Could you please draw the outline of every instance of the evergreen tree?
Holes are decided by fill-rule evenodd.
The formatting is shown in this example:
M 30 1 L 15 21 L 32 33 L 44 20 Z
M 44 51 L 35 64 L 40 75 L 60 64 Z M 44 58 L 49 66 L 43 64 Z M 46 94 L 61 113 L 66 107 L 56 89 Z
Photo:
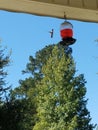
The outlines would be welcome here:
M 63 47 L 58 44 L 59 45 L 53 45 L 47 46 L 41 50 L 36 53 L 35 57 L 30 56 L 29 58 L 29 62 L 25 71 L 22 72 L 26 73 L 30 73 L 32 77 L 25 79 L 26 80 L 20 82 L 20 87 L 16 88 L 11 94 L 14 104 L 18 102 L 18 105 L 16 110 L 16 114 L 19 118 L 17 126 L 20 126 L 15 130 L 32 130 L 30 129 L 37 130 L 91 130 L 95 127 L 90 123 L 91 119 L 90 114 L 86 107 L 87 101 L 85 98 L 86 91 L 85 84 L 86 82 L 83 75 L 76 76 L 75 64 L 71 54 L 72 52 L 71 48 L 67 47 Z
M 49 55 L 48 53 L 51 53 L 52 50 L 54 45 L 50 46 L 48 46 L 41 50 L 37 52 L 35 58 L 31 56 L 29 58 L 29 63 L 28 63 L 25 71 L 23 71 L 23 73 L 27 73 L 31 74 L 30 77 L 25 79 L 25 80 L 19 80 L 20 86 L 16 87 L 13 91 L 10 92 L 9 103 L 7 104 L 8 112 L 7 116 L 8 114 L 9 119 L 7 118 L 9 121 L 7 122 L 8 124 L 10 120 L 10 126 L 5 126 L 8 130 L 12 129 L 11 128 L 15 130 L 32 130 L 32 129 L 34 126 L 37 119 L 36 116 L 36 94 L 37 96 L 36 86 L 37 82 L 41 80 L 42 78 L 42 72 L 41 67 L 42 69 L 43 63 L 44 65 L 47 59 L 48 59 Z M 43 58 L 44 54 L 46 56 Z M 13 121 L 12 119 L 13 117 Z M 10 108 L 12 109 L 9 109 Z
M 9 55 L 5 56 L 4 51 L 6 50 L 1 48 L 3 47 L 0 46 L 0 97 L 1 95 L 0 99 L 2 98 L 1 94 L 2 96 L 3 92 L 5 92 L 9 87 L 6 88 L 6 83 L 5 79 L 7 75 L 7 71 L 6 73 L 5 69 L 9 64 L 10 60 L 9 59 Z
M 6 97 L 7 89 L 8 91 L 10 87 L 7 87 L 7 84 L 5 79 L 7 75 L 6 67 L 9 65 L 10 59 L 9 60 L 10 55 L 5 55 L 5 48 L 3 49 L 1 45 L 0 47 L 0 130 L 5 130 L 2 128 L 6 125 L 4 119 L 6 119 L 7 114 L 6 116 L 5 112 L 6 114 L 6 107 L 4 107 L 5 103 L 6 101 L 7 103 L 7 95 Z
M 41 50 L 37 52 L 35 58 L 31 56 L 29 58 L 29 62 L 25 71 L 22 72 L 25 73 L 30 73 L 31 75 L 31 77 L 27 78 L 24 80 L 20 80 L 20 86 L 14 89 L 10 94 L 9 108 L 12 108 L 9 110 L 13 111 L 13 121 L 17 123 L 16 124 L 12 123 L 14 126 L 10 126 L 15 130 L 31 130 L 34 126 L 37 119 L 36 116 L 36 97 L 38 93 L 36 86 L 37 82 L 38 82 L 43 78 L 42 67 L 46 62 L 48 60 L 49 56 L 51 53 L 54 47 L 54 45 L 51 45 L 47 46 Z M 17 127 L 14 128 L 15 124 Z M 10 112 L 8 113 L 10 114 Z M 10 115 L 8 116 L 10 117 Z M 12 119 L 8 119 L 10 120 Z
M 54 45 L 51 45 L 47 46 L 41 50 L 40 49 L 37 53 L 36 51 L 35 57 L 31 56 L 29 58 L 29 64 L 28 62 L 25 70 L 23 70 L 23 74 L 26 73 L 31 74 L 31 76 L 35 81 L 36 79 L 36 82 L 42 79 L 43 74 L 42 73 L 42 67 L 46 62 L 51 54 L 54 47 Z
M 37 67 L 39 71 L 41 74 L 41 80 L 38 81 L 36 86 L 37 90 L 37 96 L 36 94 L 37 102 L 37 115 L 38 119 L 33 129 L 34 130 L 93 130 L 94 126 L 90 123 L 91 119 L 90 114 L 86 107 L 87 101 L 85 98 L 86 90 L 85 84 L 86 82 L 84 78 L 83 74 L 76 76 L 76 70 L 74 61 L 71 55 L 71 52 L 69 47 L 64 48 L 60 46 L 53 46 L 54 49 L 51 50 L 51 52 L 46 53 L 50 55 L 45 55 L 39 63 L 40 67 L 38 65 Z M 33 72 L 35 68 L 34 67 L 32 72 Z M 46 52 L 47 52 L 47 48 L 46 47 Z
M 24 80 L 20 80 L 20 86 L 14 89 L 10 94 L 10 104 L 11 102 L 10 108 L 11 106 L 10 113 L 12 110 L 13 116 L 14 114 L 13 118 L 14 122 L 16 122 L 15 125 L 13 125 L 14 123 L 11 124 L 14 126 L 12 127 L 14 130 L 32 130 L 32 129 L 35 124 L 36 116 L 35 117 L 36 113 L 36 109 L 34 99 L 35 96 L 34 95 L 35 94 L 34 91 L 35 86 L 34 83 L 34 79 L 32 78 L 27 78 Z M 33 91 L 32 90 L 32 95 L 30 96 L 29 96 L 28 92 L 31 87 Z M 14 128 L 13 128 L 15 126 L 18 126 Z

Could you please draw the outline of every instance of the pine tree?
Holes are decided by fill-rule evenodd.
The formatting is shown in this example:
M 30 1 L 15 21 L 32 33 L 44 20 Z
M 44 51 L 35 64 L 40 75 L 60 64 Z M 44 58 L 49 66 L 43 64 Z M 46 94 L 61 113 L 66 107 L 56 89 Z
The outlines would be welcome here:
M 2 46 L 0 46 L 0 95 L 3 95 L 1 94 L 9 88 L 10 87 L 6 88 L 5 85 L 6 87 L 6 83 L 5 79 L 7 75 L 7 71 L 6 73 L 5 69 L 9 64 L 10 61 L 9 58 L 10 55 L 7 55 L 7 57 L 4 53 L 5 49 L 2 49 Z
M 0 46 L 0 130 L 5 130 L 3 129 L 5 125 L 5 120 L 7 115 L 4 113 L 6 113 L 6 109 L 5 102 L 7 102 L 7 98 L 6 94 L 8 91 L 10 87 L 9 86 L 8 87 L 5 79 L 7 75 L 6 67 L 9 65 L 10 61 L 10 58 L 9 60 L 10 55 L 8 54 L 9 55 L 5 55 L 5 48 L 2 48 L 2 46 Z
M 35 91 L 35 86 L 34 79 L 29 77 L 29 78 L 24 79 L 26 80 L 21 80 L 19 81 L 20 85 L 21 86 L 16 87 L 12 92 L 11 90 L 10 96 L 9 107 L 12 109 L 9 109 L 9 115 L 11 123 L 12 126 L 7 127 L 9 128 L 8 130 L 12 129 L 11 128 L 11 127 L 15 130 L 32 130 L 32 129 L 35 124 L 36 116 L 35 117 L 36 113 L 36 109 L 34 99 L 35 95 L 34 97 L 35 92 L 34 89 Z M 29 91 L 31 92 L 29 93 L 32 93 L 32 95 L 28 94 L 28 92 L 31 87 L 33 89 Z M 12 119 L 13 116 L 13 121 Z
M 31 74 L 30 77 L 25 79 L 26 80 L 20 80 L 19 83 L 21 84 L 12 91 L 10 93 L 9 108 L 11 108 L 12 109 L 8 109 L 8 113 L 7 115 L 11 118 L 7 118 L 10 122 L 10 126 L 4 127 L 11 130 L 11 126 L 14 130 L 32 130 L 32 129 L 34 126 L 37 119 L 36 116 L 36 98 L 37 92 L 36 87 L 36 83 L 42 79 L 42 73 L 41 69 L 43 65 L 45 63 L 49 56 L 49 52 L 50 54 L 52 50 L 54 45 L 50 45 L 52 46 L 48 46 L 41 50 L 37 52 L 35 58 L 32 56 L 29 57 L 29 63 L 28 63 L 25 71 L 23 71 L 23 73 L 27 73 Z M 43 58 L 44 54 L 46 56 Z M 12 119 L 13 117 L 13 121 Z
M 47 57 L 45 60 L 44 64 L 40 64 L 42 65 L 41 72 L 42 76 L 36 86 L 38 92 L 37 95 L 37 115 L 38 119 L 33 129 L 34 130 L 93 130 L 94 126 L 94 125 L 90 123 L 91 119 L 90 114 L 87 108 L 86 109 L 87 100 L 85 99 L 86 91 L 85 82 L 86 84 L 83 74 L 76 76 L 76 69 L 74 61 L 71 55 L 71 52 L 69 47 L 64 48 L 61 46 L 57 46 L 52 47 L 55 48 L 51 50 L 51 53 L 48 52 L 48 56 L 44 55 Z
M 37 52 L 36 51 L 35 57 L 31 56 L 29 58 L 29 62 L 28 64 L 27 62 L 26 69 L 22 71 L 24 73 L 22 74 L 27 73 L 31 74 L 31 76 L 35 81 L 36 79 L 36 83 L 38 80 L 41 80 L 43 75 L 42 72 L 42 67 L 46 62 L 51 54 L 54 47 L 54 45 L 51 45 L 47 46 Z

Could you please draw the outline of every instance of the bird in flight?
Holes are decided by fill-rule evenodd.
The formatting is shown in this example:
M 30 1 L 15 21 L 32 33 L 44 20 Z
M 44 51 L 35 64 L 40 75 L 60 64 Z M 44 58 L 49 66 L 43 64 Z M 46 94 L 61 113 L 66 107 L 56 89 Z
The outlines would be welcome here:
M 51 38 L 53 38 L 54 30 L 53 28 L 51 31 L 49 31 Z

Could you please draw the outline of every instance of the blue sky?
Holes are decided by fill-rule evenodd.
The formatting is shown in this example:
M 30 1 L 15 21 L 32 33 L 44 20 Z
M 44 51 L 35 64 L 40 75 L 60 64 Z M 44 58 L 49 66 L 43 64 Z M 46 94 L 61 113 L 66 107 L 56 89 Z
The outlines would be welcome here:
M 13 88 L 19 85 L 18 84 L 19 79 L 23 79 L 26 77 L 22 75 L 21 71 L 25 69 L 28 61 L 29 56 L 32 55 L 34 56 L 36 52 L 37 51 L 43 48 L 47 45 L 55 43 L 58 43 L 61 39 L 60 35 L 59 34 L 60 24 L 65 21 L 64 20 L 55 18 L 45 17 L 36 16 L 29 14 L 15 13 L 3 11 L 0 11 L 0 39 L 3 46 L 3 47 L 7 46 L 7 51 L 8 51 L 12 50 L 11 59 L 11 63 L 9 67 L 7 69 L 8 73 L 7 82 L 10 84 L 12 84 Z M 84 74 L 84 76 L 87 82 L 86 87 L 87 87 L 87 91 L 86 98 L 89 98 L 87 106 L 91 114 L 93 124 L 94 123 L 98 123 L 98 100 L 97 102 L 98 94 L 98 73 L 97 75 L 98 69 L 98 43 L 94 41 L 98 38 L 98 24 L 96 23 L 83 22 L 72 20 L 68 20 L 73 24 L 74 28 L 74 36 L 77 40 L 75 44 L 71 46 L 73 50 L 73 56 L 76 63 L 77 74 Z M 54 30 L 54 36 L 51 40 L 50 36 L 49 31 L 53 28 Z

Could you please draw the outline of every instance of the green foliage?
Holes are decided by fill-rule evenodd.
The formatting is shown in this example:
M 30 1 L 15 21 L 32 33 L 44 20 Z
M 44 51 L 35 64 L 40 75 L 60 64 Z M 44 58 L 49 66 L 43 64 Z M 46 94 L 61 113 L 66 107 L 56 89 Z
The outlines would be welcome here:
M 5 69 L 9 64 L 10 61 L 9 58 L 10 55 L 5 56 L 4 52 L 5 54 L 5 49 L 2 49 L 1 45 L 0 48 L 0 95 L 3 95 L 1 94 L 9 88 L 10 87 L 6 88 L 5 89 L 6 83 L 5 79 L 7 75 L 7 71 L 6 73 Z M 0 96 L 0 98 L 1 98 L 1 97 Z
M 18 116 L 19 119 L 17 121 L 17 123 L 16 121 L 18 127 L 15 129 L 13 130 L 32 130 L 33 126 L 35 125 L 36 117 L 36 108 L 34 100 L 35 95 L 34 95 L 35 93 L 33 88 L 35 88 L 34 81 L 34 79 L 32 78 L 28 78 L 23 81 L 22 79 L 20 82 L 20 86 L 16 88 L 11 92 L 11 96 L 10 97 L 14 105 L 13 105 L 16 110 L 16 111 L 15 115 L 13 116 L 17 115 L 15 116 Z M 33 95 L 29 96 L 28 92 L 31 87 L 32 89 L 32 94 Z M 17 105 L 17 109 L 16 107 Z
M 7 102 L 7 95 L 6 97 L 7 89 L 8 91 L 10 87 L 6 87 L 6 80 L 5 79 L 7 75 L 6 67 L 9 65 L 10 60 L 9 59 L 10 55 L 5 55 L 5 48 L 3 49 L 2 50 L 2 46 L 0 46 L 0 130 L 4 130 L 4 126 L 6 126 L 7 125 L 4 119 L 7 119 L 6 110 L 5 102 Z
M 37 114 L 38 120 L 35 125 L 33 129 L 34 130 L 92 130 L 94 125 L 90 124 L 90 123 L 91 117 L 90 119 L 90 114 L 86 108 L 87 100 L 85 100 L 86 89 L 85 86 L 86 80 L 85 82 L 84 77 L 82 74 L 78 76 L 75 76 L 75 72 L 76 72 L 75 68 L 75 64 L 73 59 L 69 50 L 69 48 L 64 48 L 60 46 L 54 46 L 48 58 L 46 58 L 45 62 L 42 67 L 42 71 L 41 73 L 43 74 L 42 79 L 36 86 L 38 91 L 37 98 Z
M 34 79 L 35 80 L 37 81 L 41 79 L 43 75 L 42 72 L 42 67 L 46 62 L 51 54 L 51 53 L 53 49 L 54 45 L 51 45 L 47 46 L 41 50 L 37 52 L 36 53 L 35 57 L 31 56 L 29 58 L 29 62 L 26 67 L 26 70 L 23 71 L 23 73 L 27 73 L 31 74 L 31 75 Z
M 0 124 L 1 122 L 1 129 L 0 130 L 7 130 L 5 129 L 10 130 L 15 129 L 13 130 L 18 130 L 19 128 L 18 122 L 19 122 L 21 118 L 19 117 L 21 117 L 20 112 L 21 114 L 20 107 L 23 107 L 20 105 L 22 105 L 20 101 L 14 101 L 16 102 L 10 101 L 6 102 L 5 102 L 2 107 L 2 113 L 0 114 L 1 118 Z
M 32 77 L 27 78 L 24 80 L 19 80 L 20 86 L 16 88 L 12 91 L 10 93 L 9 104 L 7 104 L 8 109 L 9 107 L 11 108 L 7 115 L 10 117 L 9 121 L 7 122 L 11 121 L 10 122 L 14 121 L 11 127 L 15 130 L 32 130 L 33 126 L 34 126 L 37 119 L 36 114 L 37 113 L 36 110 L 37 105 L 36 104 L 36 95 L 38 94 L 38 90 L 36 88 L 36 84 L 41 80 L 43 76 L 42 72 L 41 68 L 42 70 L 43 63 L 44 65 L 47 59 L 48 59 L 49 55 L 48 53 L 51 53 L 53 46 L 49 46 L 36 53 L 36 57 L 35 58 L 31 56 L 29 57 L 29 61 L 30 61 L 27 65 L 27 67 L 25 71 L 22 72 L 25 73 L 31 73 L 31 75 Z M 14 116 L 12 116 L 11 112 L 12 110 L 12 112 Z M 14 126 L 18 126 L 16 127 L 14 129 Z M 45 56 L 43 59 L 44 54 Z M 13 119 L 13 120 L 11 119 L 12 117 Z M 17 120 L 16 118 L 17 115 Z M 8 127 L 7 129 L 9 129 Z
M 10 129 L 17 130 L 63 130 L 93 130 L 94 126 L 90 123 L 91 119 L 90 114 L 86 107 L 87 101 L 85 98 L 86 90 L 85 84 L 86 82 L 84 78 L 83 74 L 81 74 L 77 76 L 76 73 L 76 68 L 73 57 L 72 56 L 72 52 L 71 48 L 67 47 L 64 47 L 58 44 L 59 45 L 53 45 L 47 46 L 41 50 L 36 53 L 35 57 L 31 56 L 29 58 L 29 62 L 26 67 L 26 70 L 22 72 L 31 74 L 31 77 L 27 78 L 24 80 L 20 80 L 20 86 L 11 91 L 9 98 L 9 101 L 4 104 L 3 106 L 4 108 L 4 114 L 7 120 L 6 121 L 3 115 L 2 117 L 4 118 L 4 122 L 11 125 L 1 130 L 3 130 L 7 129 L 8 130 L 12 130 Z

